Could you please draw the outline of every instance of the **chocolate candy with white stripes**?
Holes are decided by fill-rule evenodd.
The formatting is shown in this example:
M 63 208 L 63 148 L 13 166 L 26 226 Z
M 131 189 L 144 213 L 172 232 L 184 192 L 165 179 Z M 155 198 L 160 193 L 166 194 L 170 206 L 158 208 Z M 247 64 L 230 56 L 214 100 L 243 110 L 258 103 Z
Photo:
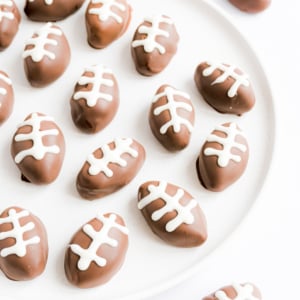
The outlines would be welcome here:
M 66 277 L 70 283 L 80 288 L 92 288 L 106 283 L 119 271 L 122 266 L 126 256 L 128 245 L 128 230 L 122 217 L 113 213 L 108 213 L 104 214 L 98 213 L 98 215 L 83 226 L 75 233 L 70 242 L 65 254 L 65 260 L 64 265 Z
M 184 149 L 189 143 L 194 126 L 194 122 L 195 114 L 193 105 L 188 94 L 178 90 L 168 85 L 162 85 L 157 91 L 153 98 L 151 108 L 149 114 L 149 121 L 151 129 L 154 135 L 163 146 L 170 151 L 178 151 Z
M 131 53 L 137 71 L 141 74 L 147 76 L 151 76 L 161 72 L 166 68 L 177 51 L 177 45 L 179 41 L 179 37 L 174 22 L 169 16 L 161 15 L 157 15 L 145 18 L 143 22 L 138 27 L 135 32 L 131 45 Z
M 216 127 L 207 138 L 201 150 L 196 163 L 197 170 L 199 179 L 203 186 L 208 190 L 218 192 L 223 190 L 239 179 L 244 172 L 248 163 L 249 153 L 249 149 L 246 137 L 242 130 L 234 123 L 226 123 Z
M 239 283 L 234 283 L 231 285 L 225 286 L 216 291 L 209 295 L 203 298 L 203 300 L 233 300 L 237 299 L 242 300 L 261 300 L 262 298 L 260 290 L 253 284 L 251 283 L 237 284 Z
M 37 30 L 34 33 L 31 38 L 26 41 L 23 55 L 25 72 L 28 80 L 33 87 L 43 87 L 53 82 L 61 76 L 65 71 L 69 63 L 71 54 L 69 44 L 61 28 L 51 23 L 47 23 Z
M 76 84 L 73 95 L 70 101 L 72 119 L 75 125 L 84 132 L 89 133 L 95 133 L 100 131 L 110 123 L 114 117 L 119 107 L 119 90 L 117 81 L 112 71 L 108 68 L 102 65 L 94 65 L 90 67 L 87 67 L 81 77 Z
M 9 207 L 2 212 L 0 216 L 0 268 L 5 275 L 12 280 L 19 281 L 30 280 L 35 278 L 41 274 L 45 269 L 48 257 L 48 242 L 46 229 L 40 219 L 27 210 L 19 207 Z
M 11 155 L 22 174 L 22 180 L 37 184 L 48 184 L 54 181 L 59 174 L 63 163 L 65 152 L 65 143 L 63 133 L 54 121 L 52 117 L 39 113 L 32 113 L 19 125 L 17 130 L 13 137 L 11 145 Z
M 206 219 L 196 199 L 193 198 L 192 195 L 182 188 L 173 184 L 162 181 L 149 181 L 144 183 L 139 187 L 138 196 L 138 207 L 141 211 L 146 221 L 153 232 L 163 240 L 169 244 L 179 247 L 194 247 L 202 245 L 207 240 L 207 232 Z
M 77 177 L 76 186 L 79 193 L 84 199 L 92 200 L 103 197 L 116 191 L 128 184 L 137 174 L 143 165 L 145 158 L 145 151 L 143 146 L 138 142 L 130 138 L 117 138 L 113 141 L 103 145 L 88 156 Z
M 106 47 L 119 38 L 125 33 L 130 23 L 131 19 L 131 7 L 126 0 L 95 0 L 97 1 L 91 0 L 88 5 L 86 11 L 85 17 L 87 34 L 88 38 L 88 42 L 90 46 L 97 49 L 101 49 Z
M 11 79 L 9 77 L 6 73 L 0 70 L 0 125 L 4 123 L 12 113 L 14 102 L 14 93 Z
M 27 0 L 24 10 L 25 14 L 33 21 L 45 22 L 52 21 L 58 21 L 64 19 L 78 10 L 83 4 L 84 0 L 74 0 L 70 1 L 62 0 Z
M 223 113 L 241 115 L 251 110 L 255 103 L 255 97 L 253 89 L 248 76 L 244 72 L 237 68 L 228 64 L 209 62 L 203 62 L 197 66 L 194 76 L 195 83 L 200 93 L 203 97 L 205 101 L 217 111 Z
M 15 0 L 0 0 L 0 51 L 2 51 L 9 47 L 18 31 L 20 22 L 21 20 L 21 16 L 19 10 L 14 1 Z

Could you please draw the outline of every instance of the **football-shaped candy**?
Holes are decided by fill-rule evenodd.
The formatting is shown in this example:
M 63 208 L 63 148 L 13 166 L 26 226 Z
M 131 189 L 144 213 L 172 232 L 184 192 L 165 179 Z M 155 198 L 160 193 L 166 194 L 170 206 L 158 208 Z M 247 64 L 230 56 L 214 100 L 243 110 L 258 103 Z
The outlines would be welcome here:
M 14 94 L 11 80 L 5 72 L 1 71 L 0 72 L 0 125 L 5 121 L 6 121 L 11 114 L 13 109 L 14 99 Z
M 233 66 L 227 64 L 208 62 L 203 62 L 197 66 L 194 77 L 195 82 L 198 89 L 206 102 L 216 110 L 219 112 L 240 115 L 251 110 L 255 103 L 255 96 L 248 76 L 241 70 Z
M 85 0 L 74 0 L 70 1 L 62 0 L 27 0 L 25 6 L 24 11 L 28 18 L 34 21 L 58 21 L 64 19 L 75 12 L 80 8 L 84 1 Z
M 98 148 L 91 154 L 88 157 L 77 177 L 76 186 L 79 193 L 82 197 L 91 200 L 103 197 L 118 190 L 129 183 L 136 175 L 143 165 L 145 158 L 145 151 L 143 146 L 136 141 L 130 138 L 116 138 L 115 140 Z
M 119 215 L 112 213 L 102 214 L 98 213 L 97 217 L 88 222 L 77 231 L 71 240 L 66 251 L 64 267 L 66 276 L 70 283 L 80 288 L 89 288 L 101 285 L 110 280 L 119 270 L 124 262 L 128 246 L 128 230 L 123 220 Z
M 165 148 L 171 151 L 183 150 L 189 143 L 194 126 L 194 120 L 195 114 L 193 105 L 188 94 L 180 91 L 168 85 L 162 85 L 157 91 L 153 99 L 149 115 L 149 121 L 151 129 L 154 135 Z
M 238 180 L 245 170 L 247 165 L 249 153 L 248 143 L 244 134 L 235 123 L 226 123 L 216 127 L 206 140 L 199 154 L 196 165 L 199 179 L 205 188 L 212 191 L 222 191 L 233 183 Z
M 11 144 L 11 154 L 15 162 L 22 174 L 22 179 L 36 184 L 48 184 L 54 181 L 58 176 L 63 163 L 65 151 L 65 144 L 64 137 L 59 127 L 57 126 L 52 117 L 39 113 L 32 113 L 19 125 Z
M 21 16 L 18 8 L 13 0 L 0 0 L 0 51 L 2 51 L 6 49 L 12 42 L 15 36 L 18 31 L 20 22 L 21 20 Z
M 71 113 L 74 124 L 81 130 L 88 133 L 97 133 L 109 124 L 117 112 L 119 105 L 119 90 L 117 81 L 112 71 L 108 68 L 102 65 L 95 65 L 85 69 L 85 70 L 75 87 L 73 95 L 70 102 L 71 108 Z
M 229 0 L 229 2 L 242 11 L 249 13 L 257 13 L 262 11 L 268 8 L 271 3 L 271 0 Z
M 93 48 L 100 49 L 104 48 L 123 35 L 127 29 L 131 19 L 131 7 L 126 0 L 90 0 L 89 4 L 87 8 L 85 18 L 86 22 L 86 26 L 88 38 L 88 42 Z
M 131 54 L 137 70 L 140 74 L 148 76 L 154 75 L 165 69 L 177 51 L 177 45 L 179 40 L 179 36 L 173 21 L 170 17 L 163 15 L 154 15 L 156 16 L 144 18 L 144 21 L 138 27 L 135 32 L 131 46 Z
M 48 243 L 46 230 L 43 224 L 39 218 L 35 216 L 27 210 L 17 207 L 10 207 L 1 213 L 0 218 L 0 268 L 6 276 L 10 279 L 19 281 L 24 280 L 30 280 L 40 275 L 44 270 L 46 266 L 48 255 Z
M 217 291 L 208 296 L 204 297 L 203 300 L 260 300 L 262 299 L 261 294 L 258 288 L 254 285 L 250 283 L 241 284 L 235 283 L 234 284 L 227 286 L 223 287 Z
M 141 211 L 152 231 L 169 244 L 180 247 L 193 247 L 201 245 L 206 241 L 207 237 L 206 219 L 197 201 L 185 190 L 175 185 L 161 181 L 150 181 L 140 185 L 138 193 L 138 207 Z
M 47 23 L 42 27 L 35 31 L 31 38 L 26 41 L 25 45 L 25 49 L 23 53 L 25 73 L 30 84 L 35 87 L 42 87 L 51 83 L 60 77 L 66 69 L 70 60 L 70 48 L 67 40 L 62 30 L 58 26 L 51 23 Z

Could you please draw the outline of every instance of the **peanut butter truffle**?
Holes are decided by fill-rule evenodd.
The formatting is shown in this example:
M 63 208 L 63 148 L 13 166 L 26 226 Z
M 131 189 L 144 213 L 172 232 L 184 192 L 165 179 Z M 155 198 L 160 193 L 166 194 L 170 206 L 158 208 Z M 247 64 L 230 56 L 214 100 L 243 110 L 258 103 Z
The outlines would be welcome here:
M 8 119 L 12 112 L 14 103 L 14 93 L 12 85 L 12 81 L 6 73 L 2 71 L 0 71 L 0 125 L 2 124 Z

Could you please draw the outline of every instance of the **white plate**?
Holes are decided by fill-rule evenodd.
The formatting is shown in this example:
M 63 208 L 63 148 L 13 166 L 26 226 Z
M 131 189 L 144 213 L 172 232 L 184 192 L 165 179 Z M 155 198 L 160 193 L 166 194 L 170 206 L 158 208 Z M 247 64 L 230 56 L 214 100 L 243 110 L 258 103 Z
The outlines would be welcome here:
M 7 72 L 13 80 L 16 97 L 14 111 L 11 117 L 0 129 L 0 145 L 1 211 L 12 205 L 17 205 L 28 209 L 42 219 L 48 231 L 50 248 L 48 264 L 44 273 L 38 278 L 29 282 L 13 282 L 0 274 L 0 296 L 12 299 L 106 299 L 141 299 L 166 289 L 192 273 L 237 227 L 257 199 L 270 165 L 274 143 L 275 129 L 274 108 L 270 88 L 262 67 L 253 50 L 238 31 L 219 9 L 204 1 L 157 0 L 147 1 L 132 0 L 133 17 L 130 27 L 124 36 L 105 50 L 94 50 L 87 45 L 84 21 L 85 6 L 74 15 L 59 23 L 68 38 L 72 48 L 72 61 L 65 74 L 51 86 L 40 89 L 32 89 L 25 78 L 21 56 L 24 42 L 40 24 L 28 21 L 24 13 L 20 30 L 12 46 L 0 55 L 1 69 Z M 101 287 L 87 290 L 80 290 L 70 285 L 65 278 L 63 267 L 65 249 L 72 235 L 83 224 L 95 216 L 98 210 L 105 212 L 113 211 L 123 216 L 130 230 L 130 244 L 126 260 L 120 272 L 107 284 Z M 151 233 L 136 206 L 138 185 L 149 179 L 162 179 L 182 186 L 198 199 L 207 217 L 209 238 L 204 246 L 193 249 L 180 249 L 167 245 Z M 64 132 L 67 145 L 67 152 L 61 175 L 52 185 L 39 187 L 20 181 L 20 175 L 10 156 L 9 150 L 11 139 L 17 125 L 32 111 L 38 111 L 53 116 Z M 102 199 L 91 202 L 80 199 L 75 188 L 75 178 L 87 155 L 97 147 L 112 140 L 117 136 L 137 138 L 146 148 L 147 159 L 140 173 L 130 184 L 118 192 Z M 196 158 L 205 138 L 218 123 L 235 120 L 247 134 L 250 147 L 250 158 L 247 170 L 239 181 L 224 192 L 214 193 L 206 191 L 198 182 L 195 165 Z M 86 135 L 78 131 L 71 121 L 69 103 L 73 88 L 84 67 L 100 62 L 113 69 L 119 82 L 121 93 L 121 103 L 117 115 L 111 124 L 97 135 Z M 193 76 L 196 65 L 207 58 L 237 65 L 249 74 L 256 93 L 257 102 L 253 110 L 241 117 L 219 114 L 203 102 L 194 85 Z M 191 94 L 196 111 L 196 125 L 189 147 L 180 153 L 168 153 L 152 136 L 147 119 L 151 98 L 162 83 L 168 83 Z M 163 13 L 173 17 L 181 38 L 178 52 L 167 69 L 157 76 L 149 78 L 136 73 L 130 54 L 130 41 L 137 26 L 144 17 L 155 13 Z

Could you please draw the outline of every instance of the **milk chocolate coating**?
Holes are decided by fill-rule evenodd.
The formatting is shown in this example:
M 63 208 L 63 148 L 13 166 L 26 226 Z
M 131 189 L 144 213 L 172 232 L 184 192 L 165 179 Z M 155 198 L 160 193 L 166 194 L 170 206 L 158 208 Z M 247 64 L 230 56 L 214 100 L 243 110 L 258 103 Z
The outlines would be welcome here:
M 271 3 L 271 0 L 229 0 L 229 2 L 242 11 L 249 13 L 257 13 L 262 11 L 268 8 Z
M 139 187 L 138 196 L 138 206 L 152 231 L 163 240 L 169 244 L 179 247 L 194 247 L 202 245 L 207 240 L 207 232 L 206 219 L 197 201 L 185 190 L 173 184 L 159 181 L 149 181 L 144 183 Z M 161 217 L 157 219 L 154 216 L 164 210 L 165 210 Z M 173 222 L 178 224 L 172 228 L 170 226 Z M 151 201 L 147 201 L 150 197 Z
M 242 132 L 235 123 L 225 123 L 215 129 L 207 139 L 202 147 L 196 163 L 197 171 L 199 179 L 204 187 L 208 190 L 218 192 L 223 190 L 239 179 L 244 172 L 248 163 L 249 149 L 247 141 Z
M 255 103 L 255 96 L 250 82 L 247 76 L 242 71 L 227 64 L 223 64 L 203 62 L 197 66 L 194 76 L 196 86 L 206 102 L 216 110 L 221 113 L 226 113 L 240 115 L 252 109 Z
M 12 112 L 14 103 L 14 93 L 11 80 L 5 72 L 1 71 L 0 72 L 0 125 L 2 124 L 8 119 Z
M 30 280 L 35 278 L 41 274 L 45 269 L 48 257 L 48 242 L 46 229 L 40 219 L 28 211 L 18 207 L 9 207 L 1 213 L 0 218 L 0 268 L 7 277 L 12 280 L 19 281 Z M 15 220 L 13 224 L 12 218 Z M 15 239 L 17 235 L 19 239 Z
M 128 246 L 128 231 L 121 216 L 112 213 L 108 213 L 103 216 L 99 216 L 93 219 L 83 226 L 75 233 L 70 242 L 65 254 L 65 259 L 64 266 L 66 276 L 70 283 L 80 288 L 92 288 L 103 284 L 109 281 L 120 269 L 124 262 Z M 105 259 L 105 265 L 98 265 L 93 258 L 90 262 L 85 268 L 79 267 L 81 263 L 81 257 L 78 253 L 81 251 L 75 251 L 80 247 L 85 249 L 85 254 L 90 258 L 96 256 Z M 95 231 L 95 238 L 93 239 L 86 232 L 85 227 L 90 225 L 90 230 Z M 102 221 L 106 219 L 110 220 L 105 225 Z M 111 227 L 108 227 L 110 222 L 114 222 Z M 93 251 L 88 256 L 86 251 Z M 107 238 L 109 238 L 112 242 L 108 243 Z
M 72 119 L 75 125 L 84 132 L 89 133 L 95 133 L 100 131 L 110 123 L 114 117 L 119 107 L 119 90 L 117 81 L 111 70 L 101 65 L 97 65 L 86 69 L 77 83 L 75 87 L 73 95 L 70 101 Z
M 76 186 L 79 193 L 84 199 L 92 200 L 103 197 L 116 191 L 128 184 L 137 174 L 144 162 L 145 158 L 145 151 L 143 146 L 135 140 L 128 138 L 121 138 L 104 145 L 97 149 L 90 155 L 77 176 Z
M 21 123 L 13 137 L 11 145 L 11 155 L 22 174 L 22 179 L 35 184 L 48 184 L 54 181 L 59 174 L 63 163 L 65 152 L 65 143 L 63 134 L 52 118 L 40 113 L 33 113 L 26 117 L 25 121 Z
M 86 26 L 88 41 L 90 46 L 97 49 L 101 49 L 106 47 L 119 38 L 125 33 L 130 23 L 131 19 L 131 7 L 126 0 L 114 0 L 110 1 L 99 1 L 99 3 L 94 3 L 90 1 L 85 13 Z
M 131 53 L 137 71 L 141 74 L 147 76 L 151 76 L 161 72 L 166 68 L 177 51 L 177 45 L 179 41 L 179 36 L 172 20 L 167 16 L 159 15 L 151 18 L 146 18 L 145 21 L 140 24 L 136 30 L 131 45 Z
M 19 10 L 14 1 L 15 0 L 11 0 L 6 4 L 1 4 L 0 2 L 0 14 L 3 18 L 0 18 L 0 51 L 2 51 L 9 47 L 18 31 L 20 22 L 21 20 L 21 16 Z
M 27 0 L 24 10 L 25 14 L 33 21 L 39 21 L 43 22 L 52 21 L 58 21 L 66 18 L 75 12 L 81 7 L 85 0 L 74 0 L 70 1 L 62 0 L 54 0 L 50 1 L 44 0 Z
M 58 26 L 51 23 L 47 23 L 33 34 L 32 38 L 28 39 L 23 54 L 25 72 L 28 80 L 33 87 L 43 87 L 48 85 L 58 79 L 65 71 L 70 61 L 71 54 L 69 44 L 62 30 Z M 40 51 L 39 47 L 35 46 L 35 43 L 43 43 L 42 52 Z M 48 32 L 46 38 L 37 40 L 36 38 Z
M 225 299 L 225 295 L 227 296 L 226 299 L 234 300 L 235 299 L 244 300 L 253 299 L 261 300 L 262 298 L 261 294 L 259 290 L 256 286 L 251 283 L 246 283 L 242 284 L 238 284 L 230 285 L 223 287 L 211 294 L 203 298 L 203 300 L 218 300 Z M 243 291 L 243 293 L 239 292 L 239 290 Z
M 194 122 L 195 114 L 193 105 L 188 94 L 175 89 L 169 85 L 162 85 L 157 91 L 154 97 L 149 114 L 149 124 L 154 135 L 165 148 L 170 151 L 178 151 L 184 149 L 189 143 L 194 126 Z

